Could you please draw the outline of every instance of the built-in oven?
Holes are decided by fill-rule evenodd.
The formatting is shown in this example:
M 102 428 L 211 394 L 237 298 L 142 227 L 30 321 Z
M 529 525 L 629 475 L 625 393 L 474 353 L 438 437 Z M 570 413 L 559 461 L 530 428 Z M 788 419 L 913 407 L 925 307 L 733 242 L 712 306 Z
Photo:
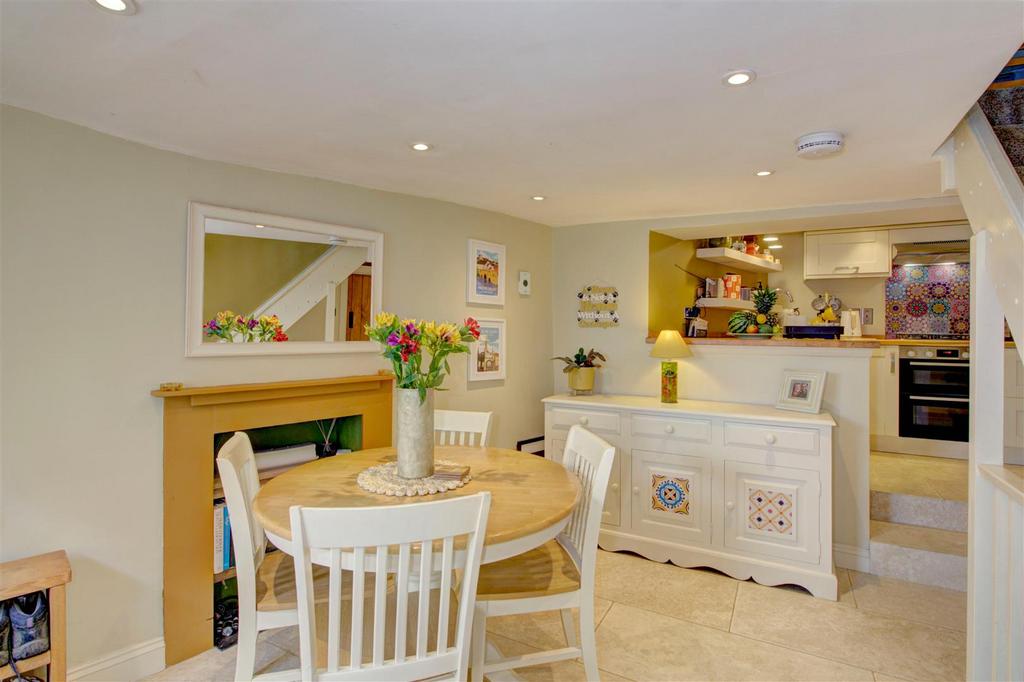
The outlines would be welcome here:
M 966 442 L 969 436 L 969 381 L 970 373 L 969 352 L 964 348 L 901 347 L 900 354 L 899 390 L 899 435 L 903 437 Z

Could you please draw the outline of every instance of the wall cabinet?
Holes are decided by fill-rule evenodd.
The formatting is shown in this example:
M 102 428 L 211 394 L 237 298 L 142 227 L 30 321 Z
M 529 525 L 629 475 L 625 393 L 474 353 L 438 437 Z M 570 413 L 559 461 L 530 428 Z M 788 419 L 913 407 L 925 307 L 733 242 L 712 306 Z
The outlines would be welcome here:
M 838 593 L 832 558 L 832 417 L 781 411 L 769 406 L 697 401 L 662 404 L 655 398 L 632 396 L 555 396 L 545 399 L 545 454 L 554 459 L 561 460 L 568 430 L 575 423 L 592 430 L 617 448 L 599 542 L 602 548 L 613 551 L 629 550 L 656 561 L 670 561 L 680 566 L 710 566 L 741 580 L 751 578 L 766 585 L 798 584 L 816 596 L 835 600 Z
M 860 231 L 836 232 L 806 233 L 804 237 L 804 279 L 825 279 L 871 277 L 888 277 L 891 271 L 892 257 L 889 232 L 886 230 Z

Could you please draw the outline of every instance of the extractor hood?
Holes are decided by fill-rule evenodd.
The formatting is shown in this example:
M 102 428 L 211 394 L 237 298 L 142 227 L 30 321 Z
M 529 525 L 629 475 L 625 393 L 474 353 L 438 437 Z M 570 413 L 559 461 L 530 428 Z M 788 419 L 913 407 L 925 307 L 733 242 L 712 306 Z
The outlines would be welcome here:
M 950 240 L 934 242 L 897 244 L 893 264 L 901 266 L 970 263 L 970 245 L 968 240 Z

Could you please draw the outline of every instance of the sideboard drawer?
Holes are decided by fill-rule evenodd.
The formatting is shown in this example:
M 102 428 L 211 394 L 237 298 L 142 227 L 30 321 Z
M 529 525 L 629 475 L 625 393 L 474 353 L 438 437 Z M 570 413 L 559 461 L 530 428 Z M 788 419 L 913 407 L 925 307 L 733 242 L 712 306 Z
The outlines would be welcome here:
M 620 417 L 618 413 L 562 408 L 552 408 L 551 413 L 551 425 L 556 428 L 562 428 L 567 429 L 574 425 L 581 425 L 592 431 L 620 434 Z
M 785 451 L 817 456 L 820 448 L 819 430 L 794 427 L 732 422 L 725 422 L 724 427 L 724 442 L 726 446 L 736 446 L 769 450 Z
M 690 419 L 637 414 L 632 417 L 632 427 L 631 431 L 633 435 L 659 438 L 676 439 L 702 443 L 711 443 L 711 421 L 706 419 Z

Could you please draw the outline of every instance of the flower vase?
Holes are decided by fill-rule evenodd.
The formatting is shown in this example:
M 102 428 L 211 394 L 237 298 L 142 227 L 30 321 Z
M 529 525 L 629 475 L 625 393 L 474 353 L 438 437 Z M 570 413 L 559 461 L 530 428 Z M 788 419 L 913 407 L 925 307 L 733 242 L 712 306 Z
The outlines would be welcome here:
M 593 392 L 595 377 L 595 367 L 575 367 L 570 370 L 568 374 L 568 384 L 572 395 L 588 395 Z
M 408 479 L 424 478 L 434 474 L 434 391 L 428 388 L 425 398 L 421 401 L 419 389 L 396 389 L 397 435 L 397 472 L 400 477 Z

